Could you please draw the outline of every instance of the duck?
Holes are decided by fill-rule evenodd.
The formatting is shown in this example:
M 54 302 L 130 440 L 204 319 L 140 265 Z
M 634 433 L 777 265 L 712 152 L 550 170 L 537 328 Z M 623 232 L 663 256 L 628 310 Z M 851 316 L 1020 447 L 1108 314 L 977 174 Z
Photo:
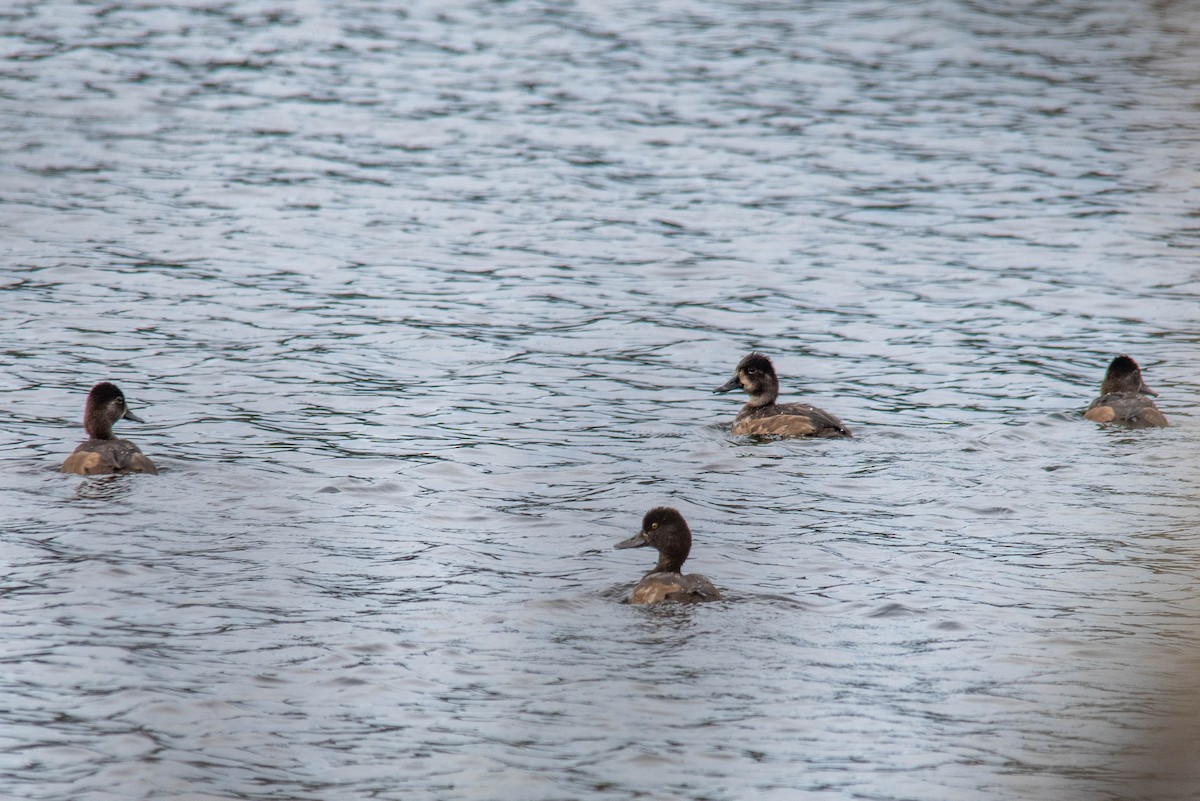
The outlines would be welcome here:
M 1100 394 L 1083 413 L 1084 418 L 1099 423 L 1109 423 L 1134 428 L 1168 427 L 1167 419 L 1150 398 L 1158 395 L 1145 384 L 1139 364 L 1127 355 L 1122 354 L 1115 357 L 1110 364 L 1101 385 Z
M 135 473 L 158 474 L 157 467 L 132 442 L 113 437 L 112 428 L 117 420 L 126 419 L 140 423 L 145 421 L 129 409 L 122 391 L 114 383 L 102 382 L 95 385 L 88 394 L 84 416 L 84 428 L 90 438 L 79 445 L 62 465 L 61 472 L 84 475 Z
M 690 552 L 692 538 L 690 530 L 682 514 L 676 509 L 666 506 L 653 508 L 645 514 L 639 534 L 614 545 L 616 549 L 654 547 L 659 553 L 657 564 L 642 578 L 629 595 L 629 603 L 638 605 L 668 602 L 691 603 L 721 600 L 721 594 L 709 579 L 699 574 L 682 575 L 681 569 Z
M 836 416 L 810 405 L 799 403 L 778 404 L 779 382 L 771 359 L 759 352 L 751 352 L 738 363 L 733 377 L 723 385 L 715 389 L 714 393 L 725 393 L 741 388 L 751 397 L 734 420 L 731 433 L 736 436 L 757 435 L 771 435 L 783 437 L 832 438 L 852 438 L 852 433 Z

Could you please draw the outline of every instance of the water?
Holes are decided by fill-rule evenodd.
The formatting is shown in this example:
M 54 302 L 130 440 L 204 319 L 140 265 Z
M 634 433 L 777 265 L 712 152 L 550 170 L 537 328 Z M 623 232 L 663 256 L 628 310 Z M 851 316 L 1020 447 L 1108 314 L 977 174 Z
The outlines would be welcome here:
M 3 229 L 0 478 L 5 506 L 0 693 L 0 795 L 26 799 L 955 799 L 1194 797 L 1194 788 L 1145 780 L 1194 744 L 1154 716 L 1161 704 L 1186 707 L 1170 677 L 1195 675 L 1197 593 L 1195 372 L 1200 204 L 1200 9 L 1196 2 L 567 3 L 187 2 L 95 3 L 11 2 L 0 16 L 0 225 Z M 839 415 L 857 434 L 852 442 L 743 441 L 727 434 L 741 400 L 709 394 L 752 347 L 774 355 L 787 399 L 807 399 Z M 619 603 L 652 556 L 613 548 L 658 503 L 678 505 L 697 536 L 689 569 L 709 575 L 729 600 L 696 608 L 638 609 Z M 159 464 L 162 476 L 83 479 L 55 472 L 77 441 L 84 393 L 101 379 L 117 381 L 148 424 L 117 426 Z M 1144 433 L 1102 429 L 1078 419 L 1115 352 L 1139 358 L 1173 427 Z

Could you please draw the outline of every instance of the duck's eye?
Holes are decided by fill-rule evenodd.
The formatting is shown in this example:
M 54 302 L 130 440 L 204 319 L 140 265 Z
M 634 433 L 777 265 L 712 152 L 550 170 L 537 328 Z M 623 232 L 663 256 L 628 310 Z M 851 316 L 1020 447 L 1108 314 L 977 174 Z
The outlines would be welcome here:
M 653 522 L 651 526 L 652 529 L 657 529 L 659 526 L 660 525 L 656 522 Z
M 748 375 L 757 375 L 758 373 L 759 372 L 757 368 L 747 368 L 747 370 L 746 371 Z

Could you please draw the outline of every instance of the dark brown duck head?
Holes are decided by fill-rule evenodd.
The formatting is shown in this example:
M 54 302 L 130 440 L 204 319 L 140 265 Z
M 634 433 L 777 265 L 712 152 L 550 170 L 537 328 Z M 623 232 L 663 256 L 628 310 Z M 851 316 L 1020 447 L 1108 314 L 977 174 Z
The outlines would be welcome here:
M 128 419 L 135 422 L 145 422 L 128 409 L 124 395 L 116 385 L 108 382 L 102 382 L 95 385 L 89 393 L 86 404 L 84 418 L 84 429 L 92 439 L 108 440 L 113 439 L 112 427 L 115 422 L 121 419 Z
M 636 535 L 615 545 L 617 549 L 644 547 L 654 547 L 659 552 L 659 559 L 654 569 L 650 573 L 664 572 L 679 573 L 690 552 L 691 542 L 691 532 L 681 513 L 674 508 L 666 507 L 657 507 L 647 512 L 643 519 L 641 531 Z
M 1157 397 L 1157 393 L 1151 390 L 1144 382 L 1140 368 L 1134 359 L 1126 355 L 1119 355 L 1112 360 L 1101 386 L 1101 395 L 1128 393 L 1150 395 Z
M 733 378 L 713 391 L 717 393 L 725 393 L 741 388 L 749 395 L 749 405 L 757 407 L 766 406 L 775 403 L 779 393 L 779 382 L 771 360 L 761 352 L 752 352 L 742 359 L 737 366 Z

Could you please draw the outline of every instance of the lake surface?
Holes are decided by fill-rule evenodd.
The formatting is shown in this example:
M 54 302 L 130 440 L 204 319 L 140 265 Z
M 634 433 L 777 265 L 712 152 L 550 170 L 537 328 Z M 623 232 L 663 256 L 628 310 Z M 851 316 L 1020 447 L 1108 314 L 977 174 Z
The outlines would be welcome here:
M 2 587 L 0 598 L 0 796 L 81 801 L 148 799 L 836 799 L 982 801 L 1197 797 L 1195 784 L 1162 765 L 1199 765 L 1189 714 L 1165 723 L 1157 711 L 1190 704 L 1200 643 L 1196 352 L 1200 329 L 1200 2 L 531 2 L 85 2 L 13 0 L 0 13 L 0 244 Z M 774 356 L 786 399 L 806 399 L 840 416 L 857 434 L 852 441 L 753 441 L 728 434 L 743 398 L 710 394 L 754 348 Z M 680 507 L 696 535 L 689 569 L 709 575 L 728 600 L 695 607 L 635 608 L 621 602 L 654 555 L 613 549 L 659 503 Z M 78 440 L 85 392 L 98 380 L 115 380 L 147 423 L 117 425 L 159 465 L 162 475 L 84 478 L 56 472 Z M 1080 420 L 1111 357 L 1124 351 L 1139 359 L 1173 427 L 1129 433 Z

